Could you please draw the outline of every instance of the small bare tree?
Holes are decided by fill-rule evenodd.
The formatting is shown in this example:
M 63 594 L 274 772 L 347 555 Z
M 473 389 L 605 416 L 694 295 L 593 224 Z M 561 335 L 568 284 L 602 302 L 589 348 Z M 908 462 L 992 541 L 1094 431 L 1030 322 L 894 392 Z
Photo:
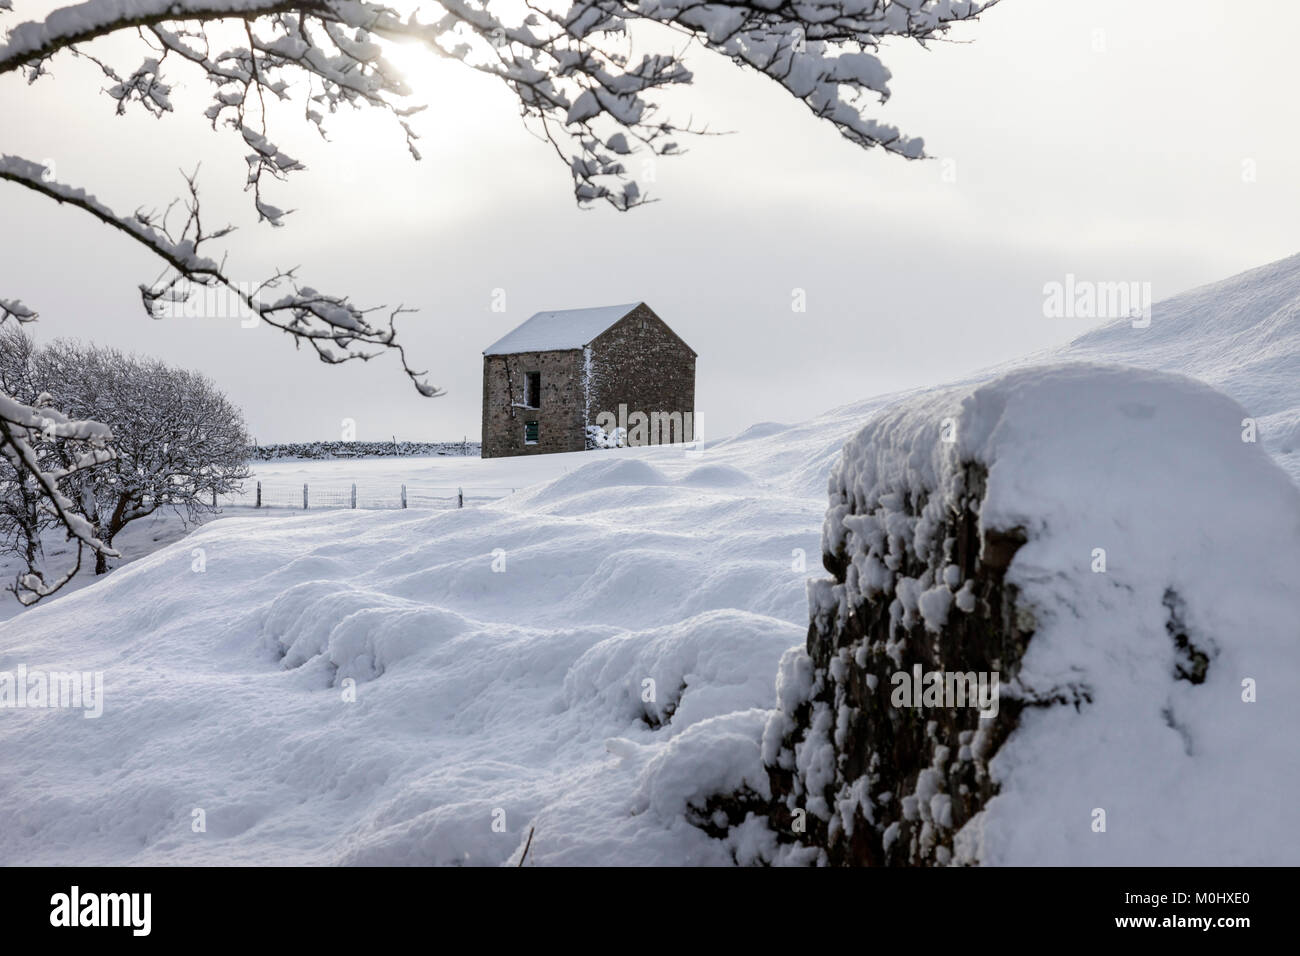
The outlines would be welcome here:
M 368 0 L 87 0 L 13 26 L 0 44 L 0 79 L 43 81 L 56 58 L 81 58 L 96 65 L 108 82 L 105 90 L 118 114 L 135 107 L 160 118 L 174 108 L 165 69 L 189 69 L 208 81 L 213 97 L 204 114 L 213 126 L 231 130 L 248 161 L 246 185 L 259 221 L 279 227 L 287 214 L 267 194 L 268 184 L 305 168 L 278 145 L 269 128 L 268 102 L 298 102 L 306 122 L 324 134 L 327 117 L 341 108 L 370 106 L 391 112 L 417 160 L 417 137 L 407 119 L 419 110 L 403 77 L 384 56 L 386 43 L 410 43 L 497 78 L 513 90 L 522 115 L 549 141 L 571 174 L 578 203 L 606 202 L 625 210 L 649 199 L 629 170 L 628 156 L 676 154 L 683 134 L 697 132 L 661 114 L 655 101 L 661 90 L 693 81 L 680 47 L 691 43 L 769 78 L 860 147 L 877 146 L 911 159 L 924 155 L 922 142 L 870 117 L 871 106 L 888 98 L 890 73 L 877 55 L 882 41 L 893 36 L 925 43 L 943 38 L 952 24 L 973 18 L 997 0 L 560 0 L 501 3 L 496 0 L 439 0 L 422 3 L 410 15 Z M 393 324 L 404 309 L 363 308 L 338 292 L 323 292 L 298 281 L 294 270 L 276 272 L 253 289 L 234 284 L 210 247 L 230 234 L 231 226 L 211 227 L 203 217 L 193 176 L 177 214 L 120 213 L 79 185 L 60 182 L 45 165 L 0 151 L 0 179 L 80 210 L 155 254 L 164 272 L 139 290 L 149 315 L 166 315 L 200 289 L 223 289 L 252 314 L 314 350 L 322 362 L 337 363 L 394 351 L 422 395 L 440 394 L 409 366 Z M 27 438 L 45 428 L 67 444 L 78 472 L 109 454 L 107 430 L 89 421 L 67 421 L 47 405 L 15 403 L 0 395 L 0 453 L 36 488 L 71 537 L 100 554 L 107 546 L 71 517 L 58 486 L 69 475 L 41 470 Z M 114 36 L 134 37 L 143 49 L 127 68 L 109 62 L 95 41 Z M 36 314 L 18 301 L 0 301 L 0 320 L 31 321 Z M 37 597 L 58 586 L 28 574 Z M 1 15 L 23 1 L 0 0 Z

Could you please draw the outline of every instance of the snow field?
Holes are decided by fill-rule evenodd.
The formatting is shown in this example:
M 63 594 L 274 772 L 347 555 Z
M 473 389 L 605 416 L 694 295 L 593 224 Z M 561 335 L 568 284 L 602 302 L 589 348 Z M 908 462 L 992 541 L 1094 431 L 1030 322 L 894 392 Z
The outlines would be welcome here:
M 771 675 L 783 650 L 802 639 L 803 575 L 791 569 L 794 546 L 816 555 L 817 504 L 764 490 L 735 470 L 684 459 L 679 449 L 652 449 L 638 458 L 617 452 L 547 486 L 486 507 L 447 512 L 328 512 L 216 520 L 184 540 L 114 572 L 110 580 L 26 613 L 6 629 L 0 668 L 103 670 L 106 712 L 96 721 L 72 712 L 17 710 L 4 713 L 7 760 L 1 771 L 0 858 L 10 862 L 190 862 L 502 863 L 515 853 L 535 822 L 530 862 L 728 862 L 728 850 L 671 812 L 687 795 L 644 776 L 673 739 L 714 717 L 772 705 Z M 206 811 L 207 833 L 191 832 L 193 809 Z M 194 547 L 207 554 L 204 573 L 190 570 Z M 702 786 L 692 773 L 679 775 L 677 789 Z M 642 701 L 646 679 L 654 680 L 655 700 Z M 355 681 L 355 702 L 347 702 L 347 678 Z M 566 813 L 589 823 L 565 825 Z

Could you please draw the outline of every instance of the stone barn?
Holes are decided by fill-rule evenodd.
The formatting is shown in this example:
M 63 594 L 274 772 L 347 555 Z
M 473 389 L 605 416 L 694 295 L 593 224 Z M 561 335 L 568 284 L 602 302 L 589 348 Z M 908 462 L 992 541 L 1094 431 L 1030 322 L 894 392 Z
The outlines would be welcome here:
M 623 305 L 537 313 L 484 351 L 483 377 L 482 458 L 576 451 L 594 447 L 623 428 L 629 445 L 691 441 L 694 437 L 695 352 L 644 302 Z

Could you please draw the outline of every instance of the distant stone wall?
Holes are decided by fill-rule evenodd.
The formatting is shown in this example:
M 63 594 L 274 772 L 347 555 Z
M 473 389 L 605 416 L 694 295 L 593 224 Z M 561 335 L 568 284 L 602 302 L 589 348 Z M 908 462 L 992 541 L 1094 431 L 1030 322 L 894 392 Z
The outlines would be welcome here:
M 406 442 L 318 441 L 316 442 L 280 443 L 254 446 L 248 450 L 249 460 L 298 459 L 321 459 L 377 457 L 480 456 L 479 442 Z
M 583 355 L 581 349 L 484 356 L 482 431 L 482 458 L 584 450 L 586 446 L 582 381 Z M 526 407 L 526 373 L 536 371 L 541 373 L 541 396 L 539 408 Z M 526 444 L 525 427 L 530 420 L 538 423 L 538 444 Z

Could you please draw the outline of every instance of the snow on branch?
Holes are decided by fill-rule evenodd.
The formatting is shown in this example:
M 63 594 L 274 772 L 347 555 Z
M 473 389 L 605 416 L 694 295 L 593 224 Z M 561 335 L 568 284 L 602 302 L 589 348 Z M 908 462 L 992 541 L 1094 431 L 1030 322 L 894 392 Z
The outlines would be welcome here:
M 176 229 L 169 224 L 169 216 L 138 211 L 129 217 L 121 216 L 86 191 L 53 181 L 43 165 L 15 156 L 0 155 L 0 179 L 14 182 L 62 203 L 78 207 L 149 249 L 167 265 L 162 275 L 152 284 L 140 286 L 142 299 L 150 317 L 161 318 L 200 288 L 222 287 L 255 316 L 290 335 L 300 344 L 310 344 L 321 360 L 331 364 L 372 358 L 388 349 L 398 353 L 404 370 L 422 394 L 435 397 L 441 391 L 424 381 L 424 373 L 412 369 L 396 336 L 395 317 L 408 311 L 400 307 L 390 311 L 386 322 L 378 325 L 369 318 L 376 309 L 361 309 L 346 298 L 296 284 L 294 270 L 280 271 L 251 290 L 231 280 L 218 262 L 202 254 L 205 244 L 228 235 L 232 227 L 224 226 L 210 232 L 204 229 L 195 176 L 186 177 L 189 193 L 182 224 Z
M 71 419 L 52 406 L 51 397 L 44 391 L 25 402 L 8 394 L 21 391 L 21 370 L 31 343 L 25 336 L 12 336 L 12 327 L 0 347 L 0 550 L 13 552 L 22 559 L 25 569 L 8 588 L 23 605 L 30 605 L 64 587 L 79 572 L 85 550 L 102 556 L 114 556 L 118 553 L 104 543 L 64 489 L 69 481 L 113 459 L 111 429 L 96 421 Z M 62 573 L 50 575 L 45 568 L 42 539 L 45 532 L 57 525 L 76 546 L 73 565 Z M 31 322 L 37 315 L 18 303 L 2 302 L 0 327 L 11 317 Z
M 571 173 L 578 202 L 605 201 L 622 210 L 648 200 L 627 166 L 627 156 L 638 151 L 664 156 L 681 151 L 680 137 L 698 132 L 659 115 L 657 92 L 693 81 L 679 50 L 668 48 L 633 55 L 629 27 L 639 21 L 665 26 L 702 47 L 770 78 L 861 147 L 879 146 L 908 158 L 923 156 L 923 142 L 872 118 L 868 111 L 888 98 L 890 73 L 876 54 L 883 38 L 903 37 L 922 43 L 942 39 L 952 24 L 974 18 L 997 0 L 675 0 L 582 0 L 504 5 L 488 0 L 444 0 L 420 4 L 405 20 L 393 8 L 363 0 L 87 0 L 13 27 L 0 45 L 0 75 L 22 69 L 32 81 L 43 75 L 46 62 L 63 51 L 95 61 L 112 83 L 107 91 L 119 111 L 134 101 L 156 116 L 171 110 L 170 85 L 161 74 L 168 57 L 201 69 L 214 88 L 207 119 L 232 129 L 248 148 L 249 182 L 258 216 L 277 226 L 285 214 L 262 196 L 262 177 L 280 178 L 304 167 L 278 147 L 268 132 L 264 100 L 304 98 L 304 117 L 324 134 L 325 117 L 344 106 L 373 106 L 393 113 L 413 156 L 420 157 L 408 117 L 423 107 L 407 104 L 412 92 L 400 72 L 384 58 L 385 42 L 410 42 L 500 79 L 512 89 L 526 118 L 536 121 Z M 137 32 L 147 47 L 140 65 L 120 72 L 80 47 L 119 31 Z M 242 24 L 240 43 L 217 43 L 212 26 L 221 21 Z
M 35 321 L 37 314 L 28 308 L 21 302 L 17 300 L 8 300 L 0 298 L 0 324 L 11 318 L 20 323 Z

